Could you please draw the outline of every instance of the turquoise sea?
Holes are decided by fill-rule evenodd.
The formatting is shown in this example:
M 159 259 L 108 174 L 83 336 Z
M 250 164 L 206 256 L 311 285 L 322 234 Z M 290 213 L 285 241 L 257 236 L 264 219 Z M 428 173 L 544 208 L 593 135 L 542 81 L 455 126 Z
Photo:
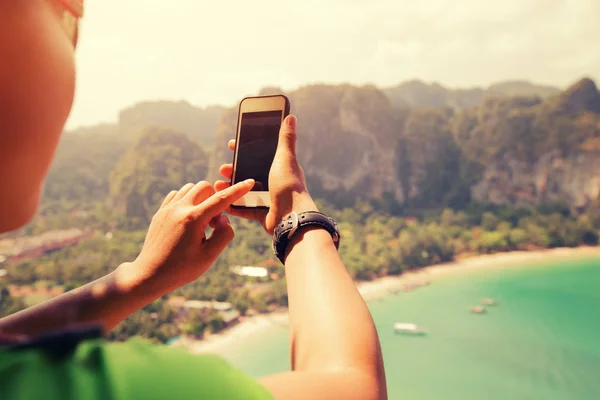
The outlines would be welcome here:
M 494 399 L 600 400 L 600 257 L 551 262 L 514 268 L 476 271 L 440 278 L 427 287 L 408 293 L 403 293 L 370 303 L 382 344 L 390 399 L 442 399 L 447 400 Z M 223 355 L 231 362 L 254 376 L 259 376 L 289 370 L 287 327 L 275 326 L 228 349 Z M 427 337 L 410 337 L 393 334 L 392 325 L 396 321 L 413 322 L 426 328 L 429 333 Z M 489 297 L 499 301 L 499 306 L 489 307 L 486 315 L 470 314 L 468 308 Z

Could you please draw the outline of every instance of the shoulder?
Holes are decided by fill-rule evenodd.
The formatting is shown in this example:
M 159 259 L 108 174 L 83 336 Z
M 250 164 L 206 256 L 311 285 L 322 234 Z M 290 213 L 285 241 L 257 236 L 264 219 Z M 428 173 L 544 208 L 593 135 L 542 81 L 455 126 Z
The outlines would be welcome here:
M 25 385 L 28 380 L 26 371 L 34 367 L 49 378 L 55 374 L 57 378 L 67 372 L 71 381 L 85 384 L 87 394 L 91 387 L 97 389 L 97 398 L 101 398 L 100 393 L 110 393 L 112 399 L 160 399 L 175 398 L 183 400 L 191 399 L 272 399 L 271 395 L 258 381 L 232 366 L 218 355 L 193 355 L 182 349 L 153 344 L 137 339 L 122 343 L 108 343 L 103 340 L 90 340 L 83 342 L 68 356 L 55 359 L 47 357 L 42 349 L 30 349 L 18 352 L 0 352 L 0 381 L 4 381 L 8 370 L 2 367 L 2 358 L 6 361 L 10 358 L 13 364 L 20 364 L 24 373 L 20 379 Z
M 103 345 L 107 363 L 112 371 L 113 378 L 118 388 L 122 388 L 128 393 L 135 393 L 139 395 L 139 390 L 148 390 L 147 398 L 172 398 L 176 392 L 177 398 L 184 399 L 272 399 L 267 390 L 256 380 L 228 363 L 222 358 L 216 355 L 193 355 L 183 349 L 159 345 L 155 345 L 139 339 L 135 339 L 124 343 L 111 343 Z

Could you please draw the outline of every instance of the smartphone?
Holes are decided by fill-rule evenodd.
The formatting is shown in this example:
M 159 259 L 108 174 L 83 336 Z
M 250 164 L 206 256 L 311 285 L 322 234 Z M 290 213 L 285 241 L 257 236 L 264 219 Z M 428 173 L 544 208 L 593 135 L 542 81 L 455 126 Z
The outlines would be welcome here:
M 235 150 L 233 164 L 232 184 L 249 179 L 254 179 L 256 183 L 253 189 L 247 194 L 231 205 L 236 208 L 270 208 L 270 202 L 268 180 L 270 170 L 276 152 L 281 124 L 290 111 L 290 101 L 285 95 L 274 95 L 272 96 L 246 97 L 242 100 L 239 108 Z

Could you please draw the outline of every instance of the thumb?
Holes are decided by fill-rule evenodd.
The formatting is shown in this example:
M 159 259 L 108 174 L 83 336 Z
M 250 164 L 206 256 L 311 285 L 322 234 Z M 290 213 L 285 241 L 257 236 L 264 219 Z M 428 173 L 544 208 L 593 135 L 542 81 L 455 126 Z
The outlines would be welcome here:
M 214 224 L 214 229 L 211 235 L 204 244 L 206 257 L 210 261 L 211 265 L 221 253 L 234 238 L 234 232 L 226 215 L 222 214 L 213 220 Z
M 296 156 L 296 141 L 297 137 L 296 133 L 297 119 L 294 115 L 288 115 L 284 120 L 282 124 L 280 129 L 278 142 L 277 153 L 284 152 L 294 156 Z

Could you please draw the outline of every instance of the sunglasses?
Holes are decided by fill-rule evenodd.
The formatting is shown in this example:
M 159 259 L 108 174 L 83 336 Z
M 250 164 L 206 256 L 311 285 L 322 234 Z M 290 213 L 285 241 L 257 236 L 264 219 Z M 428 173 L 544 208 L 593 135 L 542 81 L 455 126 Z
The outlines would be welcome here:
M 83 15 L 84 5 L 83 7 L 84 0 L 56 0 L 62 8 L 62 23 L 65 30 L 68 35 L 74 46 L 76 46 L 78 37 L 78 24 Z

